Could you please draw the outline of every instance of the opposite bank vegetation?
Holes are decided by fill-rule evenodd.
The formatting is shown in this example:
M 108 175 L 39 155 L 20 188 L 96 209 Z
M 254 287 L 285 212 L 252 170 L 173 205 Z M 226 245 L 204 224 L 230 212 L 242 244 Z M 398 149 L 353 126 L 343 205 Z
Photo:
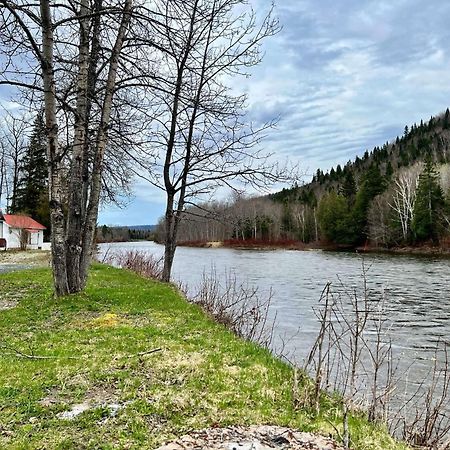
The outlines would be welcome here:
M 333 435 L 337 440 L 342 432 L 343 421 L 341 399 L 321 394 L 319 409 L 302 405 L 302 396 L 311 391 L 311 383 L 304 377 L 296 381 L 292 367 L 276 358 L 266 349 L 238 337 L 204 313 L 199 306 L 187 302 L 174 286 L 143 278 L 132 272 L 95 264 L 85 293 L 54 299 L 50 270 L 42 269 L 1 275 L 2 310 L 0 316 L 0 447 L 8 448 L 154 448 L 163 442 L 195 429 L 234 424 L 276 424 Z M 394 441 L 383 427 L 368 422 L 363 413 L 351 413 L 348 423 L 353 449 L 406 449 L 406 445 Z

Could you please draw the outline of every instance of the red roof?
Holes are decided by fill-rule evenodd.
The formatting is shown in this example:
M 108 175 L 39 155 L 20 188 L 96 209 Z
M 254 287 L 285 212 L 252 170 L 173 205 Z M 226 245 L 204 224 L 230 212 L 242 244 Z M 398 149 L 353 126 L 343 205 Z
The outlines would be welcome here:
M 22 215 L 18 215 L 4 214 L 3 217 L 6 223 L 12 228 L 24 229 L 31 230 L 44 230 L 47 228 L 30 217 Z

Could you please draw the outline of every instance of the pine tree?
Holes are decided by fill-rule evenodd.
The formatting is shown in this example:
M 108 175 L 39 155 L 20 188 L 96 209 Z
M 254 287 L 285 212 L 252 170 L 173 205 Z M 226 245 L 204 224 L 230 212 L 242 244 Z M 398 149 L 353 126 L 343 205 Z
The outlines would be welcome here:
M 20 176 L 16 201 L 16 207 L 14 213 L 21 213 L 29 215 L 44 225 L 49 229 L 50 224 L 48 194 L 48 176 L 47 167 L 46 148 L 45 127 L 42 112 L 35 118 L 33 130 L 28 147 L 20 163 Z
M 438 238 L 441 222 L 440 218 L 442 210 L 445 204 L 444 197 L 439 181 L 439 175 L 437 172 L 430 156 L 425 159 L 425 166 L 423 171 L 419 178 L 411 227 L 417 242 L 422 242 L 430 239 L 436 244 L 439 240 Z
M 328 240 L 339 245 L 353 245 L 355 239 L 352 219 L 347 207 L 346 199 L 332 190 L 331 192 L 323 196 L 319 204 L 318 211 L 318 220 L 323 236 Z
M 354 206 L 352 211 L 353 219 L 355 226 L 355 231 L 357 236 L 356 243 L 362 243 L 366 238 L 367 216 L 369 207 L 372 200 L 386 189 L 386 180 L 381 174 L 379 166 L 375 164 L 371 164 L 371 165 L 364 175 L 361 180 L 360 187 L 357 193 Z
M 392 176 L 394 171 L 393 168 L 391 161 L 388 161 L 387 165 L 386 166 L 386 174 L 385 172 L 386 179 L 390 179 Z
M 444 118 L 443 129 L 449 129 L 450 127 L 450 113 L 449 108 L 447 108 L 445 114 Z
M 336 173 L 334 168 L 332 167 L 329 174 L 331 182 L 332 180 L 333 182 L 336 178 Z
M 356 183 L 352 171 L 348 170 L 345 174 L 344 181 L 341 187 L 340 192 L 345 198 L 350 209 L 353 205 L 356 194 Z

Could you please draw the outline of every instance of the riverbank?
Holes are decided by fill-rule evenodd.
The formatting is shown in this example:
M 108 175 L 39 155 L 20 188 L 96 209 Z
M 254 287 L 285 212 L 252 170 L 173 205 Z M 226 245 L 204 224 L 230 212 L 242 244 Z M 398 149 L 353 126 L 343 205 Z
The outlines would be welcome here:
M 380 247 L 368 245 L 355 247 L 350 247 L 340 246 L 328 243 L 316 242 L 306 244 L 299 241 L 289 240 L 268 241 L 252 239 L 248 240 L 204 241 L 184 241 L 177 244 L 181 247 L 206 248 L 222 248 L 258 250 L 274 250 L 279 249 L 305 251 L 320 250 L 334 252 L 349 251 L 363 253 L 397 254 L 401 255 L 434 256 L 443 256 L 450 257 L 450 248 L 428 245 L 416 246 Z
M 338 400 L 324 398 L 322 412 L 318 417 L 310 410 L 299 407 L 293 397 L 293 372 L 291 368 L 273 357 L 268 351 L 241 340 L 211 320 L 197 307 L 187 302 L 174 287 L 142 278 L 129 272 L 100 265 L 94 265 L 86 292 L 56 301 L 52 295 L 51 276 L 49 269 L 37 269 L 0 275 L 2 301 L 6 304 L 9 296 L 15 297 L 9 308 L 0 312 L 0 386 L 0 448 L 154 448 L 193 430 L 234 425 L 271 424 L 337 436 L 336 430 L 342 430 L 342 419 Z M 350 419 L 353 448 L 402 449 L 406 447 L 393 441 L 383 429 L 369 424 L 361 416 Z
M 362 253 L 371 253 L 401 255 L 424 256 L 437 256 L 450 257 L 450 248 L 424 245 L 422 246 L 402 246 L 389 248 L 379 247 L 366 246 L 358 247 L 354 250 Z

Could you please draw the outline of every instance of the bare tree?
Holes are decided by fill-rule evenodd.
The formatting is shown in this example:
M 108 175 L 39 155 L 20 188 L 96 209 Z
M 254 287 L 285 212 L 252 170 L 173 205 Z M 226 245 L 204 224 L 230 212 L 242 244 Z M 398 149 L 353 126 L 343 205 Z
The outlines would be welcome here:
M 400 240 L 400 236 L 399 236 L 396 228 L 394 229 L 392 225 L 393 221 L 397 217 L 395 212 L 390 205 L 391 205 L 393 197 L 393 192 L 391 188 L 389 190 L 375 197 L 370 206 L 368 212 L 368 218 L 369 234 L 371 242 L 378 246 L 388 246 Z
M 15 116 L 5 110 L 3 121 L 0 131 L 0 160 L 1 164 L 0 171 L 0 206 L 2 203 L 2 198 L 9 210 L 16 212 L 16 205 L 17 191 L 19 183 L 19 174 L 21 158 L 25 152 L 28 141 L 28 122 L 23 115 Z
M 130 78 L 127 68 L 137 54 L 128 48 L 126 59 L 123 51 L 128 39 L 132 17 L 137 14 L 132 0 L 85 0 L 55 4 L 47 0 L 31 3 L 20 0 L 0 0 L 1 8 L 0 38 L 3 44 L 1 52 L 6 64 L 0 75 L 0 83 L 20 87 L 24 97 L 33 103 L 41 99 L 45 106 L 45 120 L 48 150 L 50 212 L 52 229 L 52 256 L 55 290 L 58 296 L 84 289 L 87 278 L 87 270 L 90 263 L 102 185 L 105 179 L 105 154 L 124 142 L 116 137 L 110 145 L 109 138 L 113 127 L 120 135 L 123 123 L 129 119 L 124 108 L 122 120 L 122 104 L 117 93 L 120 88 L 128 92 L 124 82 Z
M 158 47 L 167 50 L 161 52 L 161 59 L 156 76 L 158 87 L 153 91 L 155 110 L 151 135 L 155 152 L 154 161 L 150 168 L 149 181 L 166 192 L 165 233 L 165 258 L 163 279 L 169 281 L 176 247 L 177 233 L 186 206 L 194 203 L 205 194 L 213 192 L 219 186 L 235 187 L 239 181 L 260 188 L 287 174 L 280 171 L 257 146 L 272 123 L 252 127 L 245 113 L 247 96 L 234 94 L 228 80 L 235 76 L 248 75 L 248 69 L 261 61 L 260 46 L 264 39 L 279 32 L 279 25 L 270 13 L 259 22 L 244 0 L 189 0 L 181 2 L 173 0 L 159 0 L 154 2 L 155 13 L 165 18 L 164 27 L 157 30 L 155 41 Z
M 394 181 L 394 190 L 393 201 L 389 205 L 397 214 L 400 222 L 404 241 L 408 240 L 410 233 L 410 228 L 413 217 L 414 207 L 416 195 L 417 182 L 422 168 L 421 164 L 418 164 L 402 171 Z

